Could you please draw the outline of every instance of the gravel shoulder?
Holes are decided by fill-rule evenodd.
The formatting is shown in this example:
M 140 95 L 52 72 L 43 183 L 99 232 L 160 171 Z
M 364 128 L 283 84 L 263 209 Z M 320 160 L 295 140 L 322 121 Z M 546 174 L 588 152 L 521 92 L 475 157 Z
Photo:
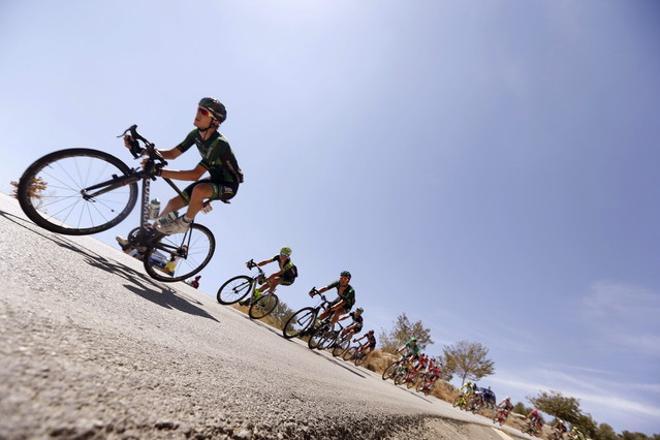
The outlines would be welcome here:
M 370 372 L 306 349 L 302 343 L 285 340 L 269 327 L 252 321 L 236 310 L 218 305 L 209 297 L 181 283 L 169 285 L 150 280 L 137 261 L 91 237 L 63 237 L 41 229 L 26 220 L 14 199 L 0 194 L 0 273 L 2 277 L 0 300 L 0 438 L 208 438 L 231 439 L 478 439 L 527 438 L 512 430 L 496 431 L 485 418 L 459 412 L 444 402 L 396 387 Z

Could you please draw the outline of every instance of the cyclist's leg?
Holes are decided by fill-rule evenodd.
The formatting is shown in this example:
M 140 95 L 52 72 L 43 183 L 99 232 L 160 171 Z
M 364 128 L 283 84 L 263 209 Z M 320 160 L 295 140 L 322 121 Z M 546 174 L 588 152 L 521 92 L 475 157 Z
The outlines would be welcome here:
M 209 182 L 200 182 L 193 187 L 188 205 L 186 216 L 187 218 L 192 220 L 201 209 L 204 201 L 210 198 L 216 198 L 218 190 L 216 184 Z
M 176 196 L 170 199 L 165 207 L 159 215 L 159 217 L 163 217 L 171 212 L 176 211 L 180 209 L 185 206 L 187 202 L 180 196 Z

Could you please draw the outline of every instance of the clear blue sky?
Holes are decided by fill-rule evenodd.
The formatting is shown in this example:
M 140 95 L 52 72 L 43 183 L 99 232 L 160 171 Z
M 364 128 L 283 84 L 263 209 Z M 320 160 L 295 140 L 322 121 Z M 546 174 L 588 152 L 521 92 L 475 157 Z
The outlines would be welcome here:
M 520 400 L 548 387 L 580 398 L 583 409 L 618 429 L 660 432 L 660 227 L 660 150 L 660 3 L 653 1 L 234 1 L 41 2 L 10 0 L 0 4 L 0 130 L 3 134 L 0 190 L 9 192 L 9 185 L 35 158 L 58 148 L 90 145 L 133 162 L 114 137 L 133 123 L 161 148 L 175 146 L 191 129 L 197 100 L 203 96 L 218 96 L 229 109 L 223 128 L 247 177 L 234 202 L 197 219 L 213 229 L 220 244 L 211 266 L 203 272 L 203 289 L 212 294 L 223 280 L 244 270 L 245 260 L 273 256 L 282 245 L 292 246 L 301 275 L 294 286 L 279 292 L 294 309 L 310 302 L 304 292 L 334 280 L 342 269 L 349 269 L 369 328 L 388 328 L 401 311 L 431 327 L 435 344 L 429 352 L 439 353 L 443 345 L 466 339 L 485 343 L 496 365 L 496 374 L 486 381 L 498 394 Z M 199 159 L 194 148 L 172 164 L 172 168 L 191 169 Z M 136 223 L 136 217 L 99 237 L 109 243 Z M 156 188 L 162 201 L 171 197 L 166 185 Z

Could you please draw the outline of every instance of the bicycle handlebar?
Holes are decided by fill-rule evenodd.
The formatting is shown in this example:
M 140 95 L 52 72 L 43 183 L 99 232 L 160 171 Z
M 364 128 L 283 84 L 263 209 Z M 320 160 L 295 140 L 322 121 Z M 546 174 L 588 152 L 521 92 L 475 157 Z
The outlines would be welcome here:
M 134 158 L 140 157 L 145 150 L 149 156 L 150 159 L 156 159 L 160 161 L 163 166 L 167 165 L 167 161 L 162 156 L 155 147 L 155 145 L 137 132 L 137 124 L 134 124 L 127 129 L 120 135 L 116 137 L 121 138 L 125 137 L 127 133 L 130 133 L 132 140 L 130 151 Z M 140 148 L 138 141 L 141 141 L 145 145 L 144 149 Z

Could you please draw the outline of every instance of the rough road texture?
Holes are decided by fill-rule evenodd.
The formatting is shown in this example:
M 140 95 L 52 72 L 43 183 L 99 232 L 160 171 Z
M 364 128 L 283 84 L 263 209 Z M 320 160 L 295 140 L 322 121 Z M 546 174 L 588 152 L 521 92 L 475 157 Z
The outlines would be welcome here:
M 209 297 L 181 283 L 169 285 L 151 281 L 137 261 L 89 237 L 68 238 L 42 230 L 25 219 L 14 200 L 0 194 L 0 438 L 123 438 L 314 439 L 466 439 L 497 440 L 510 437 L 491 428 L 489 420 L 455 411 L 446 403 L 398 388 L 368 371 L 311 351 L 298 342 L 287 341 L 265 325 L 253 322 L 231 308 L 221 307 Z M 509 429 L 508 435 L 523 436 Z

